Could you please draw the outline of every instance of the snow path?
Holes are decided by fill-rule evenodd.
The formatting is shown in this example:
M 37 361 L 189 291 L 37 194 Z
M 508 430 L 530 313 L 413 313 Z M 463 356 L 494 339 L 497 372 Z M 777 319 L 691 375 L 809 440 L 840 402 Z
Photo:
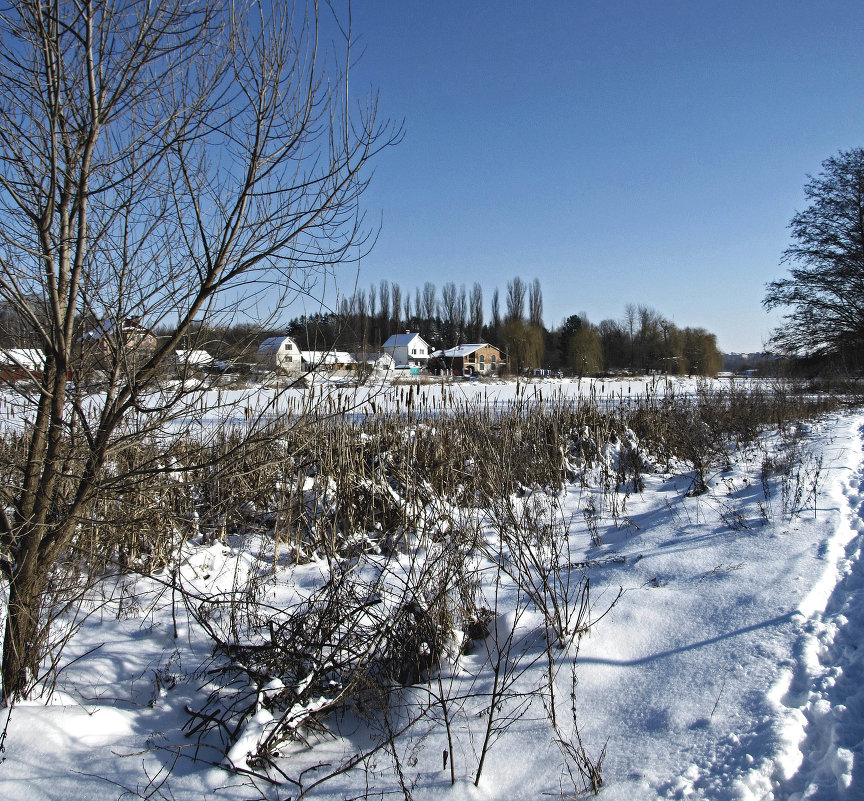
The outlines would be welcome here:
M 676 797 L 728 798 L 743 801 L 792 801 L 864 798 L 864 773 L 860 767 L 864 748 L 864 663 L 860 646 L 864 639 L 864 562 L 861 558 L 864 541 L 864 425 L 856 429 L 845 459 L 850 476 L 834 482 L 827 492 L 839 512 L 838 524 L 819 550 L 826 567 L 792 617 L 794 632 L 792 656 L 766 695 L 771 714 L 747 737 L 731 735 L 720 759 L 704 773 L 693 766 L 676 785 Z M 751 763 L 756 763 L 728 786 L 720 779 Z
M 826 573 L 822 586 L 817 585 L 800 610 L 806 617 L 797 646 L 797 662 L 787 690 L 780 699 L 787 712 L 791 736 L 800 731 L 798 744 L 790 743 L 788 768 L 798 767 L 786 778 L 781 764 L 779 787 L 773 797 L 790 801 L 864 797 L 864 773 L 860 767 L 864 751 L 864 662 L 860 646 L 864 638 L 864 561 L 861 557 L 864 544 L 864 466 L 863 462 L 842 487 L 846 507 L 843 512 L 844 524 L 840 526 L 832 543 L 835 567 L 833 575 Z M 832 580 L 836 580 L 829 596 L 825 597 Z M 864 438 L 863 427 L 859 431 L 859 444 Z
M 663 526 L 643 525 L 640 535 L 619 545 L 626 551 L 627 567 L 606 586 L 620 582 L 627 591 L 618 606 L 583 645 L 579 658 L 583 737 L 595 754 L 607 743 L 602 799 L 621 801 L 637 798 L 695 798 L 719 801 L 802 801 L 806 799 L 864 798 L 864 773 L 858 772 L 864 734 L 864 665 L 856 651 L 864 636 L 864 562 L 859 558 L 864 539 L 864 433 L 860 414 L 821 423 L 809 441 L 824 457 L 816 518 L 812 510 L 764 528 L 754 517 L 752 494 L 746 531 L 717 530 L 707 517 L 696 527 L 683 517 L 673 531 L 648 538 Z M 743 511 L 748 508 L 747 494 L 736 481 L 731 498 Z

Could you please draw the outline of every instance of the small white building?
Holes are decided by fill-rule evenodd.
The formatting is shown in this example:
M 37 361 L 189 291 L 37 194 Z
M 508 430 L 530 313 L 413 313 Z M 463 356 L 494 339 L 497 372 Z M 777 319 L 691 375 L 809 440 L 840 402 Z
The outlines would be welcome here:
M 393 358 L 396 366 L 425 366 L 430 356 L 430 346 L 419 334 L 406 331 L 405 333 L 392 335 L 382 346 L 382 350 L 390 354 Z
M 354 353 L 354 357 L 358 365 L 365 365 L 370 369 L 376 372 L 386 373 L 394 369 L 395 365 L 395 361 L 391 353 L 381 352 Z
M 257 359 L 260 365 L 266 369 L 288 373 L 300 373 L 303 369 L 303 360 L 301 350 L 295 341 L 290 336 L 276 336 L 264 340 L 259 346 L 257 353 Z

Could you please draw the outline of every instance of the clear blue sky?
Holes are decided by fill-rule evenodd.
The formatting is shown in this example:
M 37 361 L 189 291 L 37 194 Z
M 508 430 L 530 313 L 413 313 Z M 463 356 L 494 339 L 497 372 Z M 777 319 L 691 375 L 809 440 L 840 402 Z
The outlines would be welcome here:
M 626 302 L 650 305 L 680 326 L 702 326 L 715 333 L 723 351 L 758 351 L 777 321 L 760 308 L 766 282 L 784 273 L 778 261 L 788 242 L 788 221 L 803 204 L 805 178 L 837 151 L 864 144 L 864 2 L 644 0 L 486 1 L 354 0 L 353 25 L 364 51 L 351 81 L 355 93 L 372 84 L 380 93 L 381 113 L 405 121 L 404 143 L 380 156 L 365 204 L 370 220 L 383 222 L 378 244 L 361 265 L 360 286 L 386 279 L 411 292 L 425 281 L 483 284 L 487 318 L 492 291 L 517 275 L 542 281 L 545 325 L 556 326 L 569 314 L 585 311 L 593 322 L 622 316 Z

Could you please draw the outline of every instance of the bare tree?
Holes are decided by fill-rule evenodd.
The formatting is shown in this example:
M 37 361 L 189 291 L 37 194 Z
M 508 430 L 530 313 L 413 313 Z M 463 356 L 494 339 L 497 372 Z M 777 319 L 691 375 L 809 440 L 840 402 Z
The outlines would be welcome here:
M 482 335 L 483 319 L 483 301 L 482 288 L 480 284 L 475 282 L 472 287 L 469 303 L 469 324 L 471 331 L 471 339 L 478 342 Z
M 366 326 L 368 314 L 366 292 L 362 289 L 358 289 L 355 294 L 352 300 L 352 306 L 358 318 L 358 322 L 363 330 L 363 337 L 365 342 Z
M 368 312 L 368 343 L 376 347 L 380 344 L 380 339 L 377 322 L 377 296 L 375 283 L 371 283 L 369 289 L 367 298 Z
M 637 308 L 639 326 L 636 336 L 637 355 L 642 369 L 661 369 L 663 354 L 663 327 L 666 322 L 660 313 L 653 308 L 640 304 Z
M 415 287 L 414 306 L 414 316 L 419 323 L 423 316 L 424 305 L 421 296 L 421 291 L 419 287 Z
M 459 290 L 456 307 L 456 334 L 457 340 L 464 341 L 466 331 L 467 313 L 467 297 L 465 285 L 461 284 Z
M 373 282 L 369 287 L 368 300 L 369 314 L 373 319 L 377 314 L 377 299 L 376 288 Z
M 636 306 L 629 302 L 625 307 L 625 321 L 627 330 L 629 335 L 630 349 L 630 355 L 629 366 L 633 369 L 635 361 L 635 328 L 638 315 Z
M 527 288 L 521 278 L 517 276 L 512 281 L 508 282 L 507 291 L 507 314 L 506 318 L 508 322 L 521 322 L 524 318 L 524 311 Z
M 368 348 L 370 332 L 369 329 L 369 319 L 366 292 L 362 289 L 358 289 L 355 295 L 356 299 L 357 320 L 358 330 L 357 334 L 362 351 L 365 352 Z
M 111 496 L 124 481 L 144 481 L 145 470 L 122 471 L 119 458 L 148 436 L 164 430 L 167 420 L 188 412 L 188 391 L 157 386 L 159 370 L 200 319 L 215 320 L 239 307 L 251 314 L 275 309 L 295 294 L 311 292 L 314 282 L 366 242 L 358 202 L 367 182 L 365 166 L 379 150 L 399 139 L 400 131 L 378 121 L 375 98 L 364 104 L 348 95 L 346 74 L 324 73 L 325 55 L 319 52 L 317 6 L 251 3 L 247 8 L 208 0 L 53 1 L 16 0 L 0 12 L 0 297 L 34 328 L 44 360 L 20 457 L 6 454 L 0 511 L 0 564 L 10 587 L 2 659 L 3 697 L 7 703 L 23 695 L 38 672 L 48 622 L 43 602 L 55 567 L 73 543 L 79 523 L 93 513 L 95 500 Z M 88 393 L 83 381 L 92 366 L 99 366 L 99 393 Z M 351 26 L 343 27 L 345 65 L 350 60 Z M 154 343 L 150 332 L 160 324 L 172 333 Z
M 422 317 L 428 322 L 434 319 L 436 312 L 436 288 L 434 283 L 429 282 L 425 282 L 422 293 Z
M 789 265 L 789 276 L 768 283 L 763 303 L 766 309 L 785 308 L 784 321 L 772 338 L 772 343 L 784 353 L 841 356 L 850 368 L 861 369 L 864 344 L 864 148 L 854 148 L 824 161 L 818 177 L 810 176 L 804 188 L 808 203 L 807 207 L 794 215 L 790 223 L 792 243 L 783 254 L 782 261 Z
M 379 293 L 380 313 L 382 333 L 389 327 L 390 313 L 390 288 L 388 280 L 384 279 L 379 283 Z
M 612 319 L 607 319 L 600 322 L 598 326 L 598 336 L 600 337 L 603 350 L 603 360 L 606 367 L 626 367 L 632 363 L 631 353 L 630 338 L 623 322 Z
M 539 279 L 535 277 L 529 289 L 529 324 L 537 328 L 543 328 L 543 323 L 542 317 L 543 313 L 543 305 L 542 290 Z
M 443 335 L 445 340 L 448 341 L 450 346 L 456 343 L 451 342 L 457 335 L 457 312 L 458 308 L 457 291 L 455 283 L 451 282 L 447 282 L 442 286 L 441 295 L 441 316 L 443 324 Z
M 491 325 L 497 336 L 497 333 L 501 323 L 500 309 L 499 292 L 498 288 L 496 287 L 493 293 L 491 304 Z
M 391 284 L 393 326 L 394 332 L 398 333 L 401 322 L 400 316 L 402 311 L 402 295 L 400 286 L 395 282 Z M 406 321 L 408 316 L 406 315 Z

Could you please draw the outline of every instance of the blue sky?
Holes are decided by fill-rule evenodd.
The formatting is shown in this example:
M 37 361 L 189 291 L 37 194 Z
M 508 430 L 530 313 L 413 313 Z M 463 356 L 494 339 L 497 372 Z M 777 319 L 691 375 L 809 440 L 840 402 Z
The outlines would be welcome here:
M 778 319 L 760 308 L 766 282 L 785 273 L 778 260 L 788 243 L 788 221 L 803 204 L 806 176 L 837 151 L 864 144 L 864 2 L 651 2 L 634 0 L 454 2 L 402 0 L 354 0 L 353 26 L 363 52 L 352 78 L 352 90 L 378 89 L 382 114 L 405 120 L 405 141 L 380 156 L 365 203 L 369 221 L 382 220 L 378 243 L 361 265 L 361 286 L 387 279 L 410 291 L 425 281 L 483 284 L 487 317 L 492 290 L 516 276 L 542 281 L 545 325 L 556 326 L 568 315 L 585 311 L 593 322 L 623 316 L 625 303 L 648 304 L 680 326 L 702 326 L 715 333 L 725 351 L 758 351 Z

